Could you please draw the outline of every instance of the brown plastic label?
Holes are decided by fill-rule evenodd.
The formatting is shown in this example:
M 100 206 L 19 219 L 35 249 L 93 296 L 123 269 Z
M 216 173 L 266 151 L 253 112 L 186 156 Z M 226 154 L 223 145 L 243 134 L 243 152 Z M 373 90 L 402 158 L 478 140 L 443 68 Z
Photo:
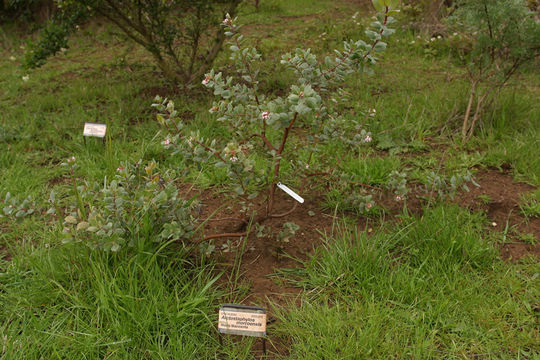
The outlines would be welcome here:
M 84 124 L 83 136 L 91 136 L 95 137 L 104 138 L 106 133 L 106 127 L 108 127 L 104 124 L 92 123 L 88 123 L 88 122 Z
M 259 309 L 237 308 L 231 307 L 222 307 L 219 312 L 218 330 L 220 333 L 238 335 L 262 337 L 266 336 L 266 331 L 267 315 L 264 309 Z

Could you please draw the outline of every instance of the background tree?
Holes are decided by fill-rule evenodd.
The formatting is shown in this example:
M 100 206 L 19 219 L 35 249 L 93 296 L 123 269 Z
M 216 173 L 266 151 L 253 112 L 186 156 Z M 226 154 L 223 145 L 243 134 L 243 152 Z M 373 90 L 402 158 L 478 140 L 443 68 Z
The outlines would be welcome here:
M 42 65 L 47 57 L 53 55 L 67 45 L 68 36 L 77 23 L 90 16 L 101 16 L 113 23 L 129 38 L 146 49 L 153 57 L 157 65 L 166 77 L 175 83 L 187 85 L 200 78 L 211 66 L 223 44 L 225 37 L 219 26 L 226 13 L 234 14 L 242 0 L 74 0 L 60 0 L 57 5 L 61 10 L 49 24 L 45 27 L 39 40 L 31 44 L 25 60 L 25 67 L 36 67 Z
M 468 103 L 463 120 L 461 133 L 464 143 L 470 139 L 479 120 L 486 106 L 493 100 L 514 74 L 525 64 L 538 58 L 540 54 L 540 22 L 536 21 L 534 13 L 529 10 L 527 1 L 521 0 L 462 0 L 457 3 L 457 8 L 450 18 L 450 24 L 468 39 L 458 51 L 461 58 L 466 64 L 471 85 Z

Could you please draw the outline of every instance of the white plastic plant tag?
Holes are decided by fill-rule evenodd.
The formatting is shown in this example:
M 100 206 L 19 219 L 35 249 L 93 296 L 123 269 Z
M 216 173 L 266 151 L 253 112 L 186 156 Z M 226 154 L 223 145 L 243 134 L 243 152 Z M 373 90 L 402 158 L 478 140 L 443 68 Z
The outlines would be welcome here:
M 86 122 L 84 125 L 83 136 L 88 136 L 93 137 L 104 138 L 106 134 L 106 131 L 107 125 L 103 124 L 93 123 Z
M 293 198 L 300 203 L 304 203 L 304 199 L 284 184 L 278 183 L 277 186 Z

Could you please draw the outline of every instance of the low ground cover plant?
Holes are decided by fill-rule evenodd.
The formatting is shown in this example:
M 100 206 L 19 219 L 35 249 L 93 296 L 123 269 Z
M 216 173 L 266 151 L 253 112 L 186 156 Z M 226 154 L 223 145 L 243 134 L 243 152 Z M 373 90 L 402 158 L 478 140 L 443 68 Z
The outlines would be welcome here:
M 54 198 L 50 199 L 53 206 L 48 212 L 63 217 L 63 243 L 82 242 L 90 247 L 114 252 L 126 247 L 137 247 L 143 250 L 148 244 L 155 243 L 160 247 L 172 241 L 190 240 L 195 233 L 195 219 L 192 213 L 194 200 L 185 200 L 180 197 L 176 188 L 174 172 L 168 171 L 159 172 L 156 162 L 152 161 L 145 166 L 140 161 L 135 163 L 126 163 L 117 169 L 117 174 L 110 180 L 105 178 L 104 182 L 87 182 L 77 183 L 74 178 L 72 202 L 66 209 L 61 209 L 56 203 Z M 75 159 L 70 160 L 68 166 L 73 167 Z

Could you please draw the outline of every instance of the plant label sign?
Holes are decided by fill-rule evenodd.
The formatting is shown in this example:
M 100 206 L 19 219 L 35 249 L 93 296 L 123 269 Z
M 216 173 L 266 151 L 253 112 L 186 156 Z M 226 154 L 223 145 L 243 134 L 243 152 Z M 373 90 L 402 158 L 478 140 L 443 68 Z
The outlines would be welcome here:
M 93 137 L 104 138 L 106 134 L 106 131 L 107 125 L 103 124 L 94 123 L 86 122 L 84 125 L 83 136 L 88 137 Z
M 219 314 L 218 331 L 222 334 L 243 335 L 241 336 L 266 337 L 267 314 L 265 309 L 259 307 L 225 304 L 220 307 Z
M 299 195 L 291 189 L 285 185 L 279 182 L 277 185 L 278 187 L 294 199 L 300 203 L 304 203 L 304 199 Z

